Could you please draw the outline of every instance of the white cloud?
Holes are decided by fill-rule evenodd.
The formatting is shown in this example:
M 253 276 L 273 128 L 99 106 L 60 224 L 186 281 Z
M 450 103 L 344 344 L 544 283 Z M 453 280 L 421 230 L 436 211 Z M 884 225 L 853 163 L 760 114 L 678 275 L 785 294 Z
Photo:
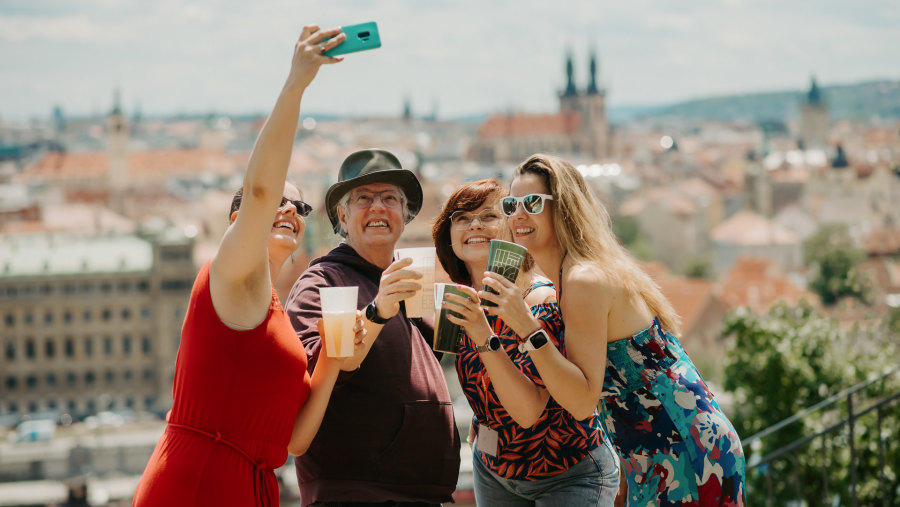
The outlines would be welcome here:
M 82 43 L 117 43 L 127 40 L 130 36 L 127 27 L 116 25 L 104 25 L 93 20 L 85 15 L 75 15 L 59 17 L 36 17 L 17 15 L 0 15 L 0 39 L 15 43 L 23 43 L 38 42 L 69 43 L 73 42 Z

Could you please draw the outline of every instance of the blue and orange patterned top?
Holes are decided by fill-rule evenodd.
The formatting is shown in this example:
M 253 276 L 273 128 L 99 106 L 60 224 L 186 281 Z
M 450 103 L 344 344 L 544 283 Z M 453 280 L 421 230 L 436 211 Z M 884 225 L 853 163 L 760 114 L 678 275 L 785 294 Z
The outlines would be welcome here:
M 514 421 L 499 401 L 473 342 L 466 335 L 462 341 L 456 361 L 457 373 L 465 395 L 474 413 L 474 424 L 486 425 L 498 432 L 498 451 L 496 457 L 483 453 L 477 453 L 484 465 L 501 477 L 517 480 L 535 480 L 551 477 L 563 472 L 580 461 L 603 442 L 604 436 L 599 417 L 596 412 L 592 417 L 579 421 L 550 397 L 543 413 L 531 428 L 524 428 Z M 515 365 L 539 386 L 544 386 L 537 370 L 528 356 L 518 352 L 519 337 L 496 316 L 488 316 L 492 331 L 500 337 L 504 349 Z M 564 330 L 557 303 L 545 303 L 531 307 L 532 314 L 541 321 L 553 344 L 565 355 Z M 529 287 L 529 292 L 543 286 L 553 286 L 545 282 L 538 282 Z

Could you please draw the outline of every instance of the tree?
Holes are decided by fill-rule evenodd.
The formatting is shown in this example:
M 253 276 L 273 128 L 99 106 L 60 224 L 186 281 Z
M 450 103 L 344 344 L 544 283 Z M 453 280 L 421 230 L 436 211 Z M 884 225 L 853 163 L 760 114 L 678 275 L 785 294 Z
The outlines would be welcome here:
M 809 284 L 810 289 L 818 294 L 825 305 L 832 305 L 844 297 L 852 297 L 868 304 L 870 291 L 869 282 L 857 266 L 867 258 L 865 252 L 854 245 L 845 225 L 841 224 L 830 224 L 822 227 L 804 243 L 804 256 L 806 264 L 816 271 Z
M 774 306 L 767 315 L 756 315 L 742 309 L 727 315 L 723 334 L 734 340 L 725 364 L 725 389 L 734 395 L 734 411 L 729 415 L 739 435 L 744 439 L 860 382 L 896 368 L 900 345 L 897 335 L 889 331 L 890 316 L 875 324 L 844 329 L 805 303 L 792 307 L 784 303 Z M 840 496 L 841 505 L 848 505 L 850 456 L 846 445 L 847 433 L 829 432 L 827 456 L 822 458 L 822 438 L 799 449 L 795 459 L 790 455 L 747 473 L 749 498 L 765 499 L 766 481 L 773 481 L 778 505 L 785 505 L 797 500 L 798 492 L 807 505 L 822 505 L 822 469 L 829 471 L 829 494 Z M 900 500 L 900 479 L 895 472 L 900 466 L 900 446 L 889 444 L 885 468 L 888 484 L 885 492 L 880 489 L 878 481 L 882 468 L 878 458 L 879 442 L 889 442 L 883 432 L 900 424 L 900 402 L 884 408 L 881 434 L 876 430 L 877 419 L 874 413 L 859 418 L 856 423 L 855 438 L 860 505 L 877 505 L 886 497 L 893 506 Z M 817 432 L 847 416 L 846 405 L 842 403 L 833 411 L 815 412 L 744 449 L 749 462 Z M 861 403 L 900 393 L 900 371 L 854 396 Z M 862 408 L 857 404 L 855 414 Z

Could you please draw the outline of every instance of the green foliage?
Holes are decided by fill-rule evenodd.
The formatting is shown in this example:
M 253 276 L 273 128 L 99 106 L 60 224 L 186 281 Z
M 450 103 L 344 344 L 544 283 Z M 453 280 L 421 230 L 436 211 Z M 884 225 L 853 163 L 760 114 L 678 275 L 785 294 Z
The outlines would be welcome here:
M 766 315 L 756 315 L 743 310 L 734 311 L 726 317 L 724 334 L 734 340 L 725 365 L 725 389 L 734 393 L 734 412 L 729 414 L 739 435 L 745 439 L 833 395 L 884 372 L 896 369 L 900 350 L 900 341 L 889 331 L 890 315 L 882 322 L 845 329 L 804 303 L 796 307 L 778 304 Z M 799 498 L 811 505 L 831 504 L 834 496 L 840 497 L 840 505 L 849 505 L 849 437 L 845 426 L 798 448 L 795 454 L 790 453 L 748 473 L 748 494 L 757 504 L 767 496 L 769 481 L 773 486 L 774 505 L 786 505 Z M 888 445 L 884 468 L 887 484 L 883 491 L 880 484 L 879 444 L 889 444 L 893 440 L 886 437 L 900 424 L 900 401 L 883 407 L 879 436 L 877 412 L 858 417 L 854 430 L 860 505 L 877 505 L 885 497 L 893 505 L 900 501 L 900 446 Z M 749 463 L 847 418 L 846 398 L 829 409 L 818 411 L 744 448 Z M 900 370 L 854 395 L 854 414 L 886 397 L 900 392 Z M 829 499 L 823 501 L 823 470 L 827 471 Z
M 612 228 L 621 243 L 637 258 L 641 260 L 652 260 L 656 258 L 656 254 L 645 237 L 640 228 L 638 221 L 635 217 L 625 216 L 618 216 L 612 222 Z
M 691 278 L 712 279 L 714 276 L 711 259 L 707 256 L 703 256 L 701 257 L 692 257 L 685 260 L 680 267 L 680 272 L 686 276 Z
M 804 243 L 804 256 L 806 264 L 815 269 L 816 273 L 810 281 L 810 289 L 816 292 L 826 305 L 833 305 L 844 297 L 854 297 L 867 304 L 870 295 L 869 282 L 856 267 L 866 259 L 865 252 L 854 246 L 846 227 L 840 224 L 830 224 L 822 227 Z

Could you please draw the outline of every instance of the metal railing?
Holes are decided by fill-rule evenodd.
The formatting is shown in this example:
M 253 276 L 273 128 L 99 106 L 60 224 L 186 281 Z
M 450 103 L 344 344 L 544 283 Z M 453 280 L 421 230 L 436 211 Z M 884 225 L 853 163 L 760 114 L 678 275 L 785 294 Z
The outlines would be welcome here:
M 762 457 L 752 456 L 747 465 L 748 480 L 753 473 L 764 475 L 767 505 L 807 505 L 802 489 L 805 484 L 803 480 L 800 461 L 805 452 L 808 457 L 813 441 L 820 440 L 821 492 L 821 505 L 833 505 L 840 493 L 829 489 L 836 482 L 835 477 L 829 470 L 829 465 L 846 465 L 846 475 L 840 478 L 846 482 L 849 478 L 849 489 L 844 496 L 852 507 L 859 507 L 859 480 L 871 478 L 858 478 L 859 461 L 858 428 L 861 419 L 875 412 L 875 436 L 878 440 L 877 449 L 878 490 L 881 494 L 880 503 L 883 507 L 900 504 L 900 493 L 889 490 L 886 459 L 888 442 L 883 430 L 885 416 L 900 416 L 900 405 L 895 405 L 900 398 L 900 388 L 884 389 L 873 399 L 862 396 L 879 382 L 885 382 L 900 371 L 899 365 L 876 377 L 860 383 L 831 396 L 824 400 L 747 438 L 742 440 L 744 448 L 752 451 L 762 448 L 763 440 L 794 424 L 817 416 L 816 424 L 821 429 L 769 452 Z M 834 441 L 845 441 L 849 452 L 849 463 L 828 456 L 828 446 L 832 442 L 832 449 L 840 449 L 840 445 L 834 445 Z M 792 483 L 793 487 L 782 487 L 781 492 L 791 488 L 793 499 L 785 500 L 783 492 L 777 504 L 775 495 L 776 487 L 775 480 Z M 781 459 L 790 459 L 788 468 L 793 471 L 789 474 L 776 477 L 772 466 Z M 748 481 L 748 496 L 756 504 L 762 503 L 758 492 L 750 490 Z

